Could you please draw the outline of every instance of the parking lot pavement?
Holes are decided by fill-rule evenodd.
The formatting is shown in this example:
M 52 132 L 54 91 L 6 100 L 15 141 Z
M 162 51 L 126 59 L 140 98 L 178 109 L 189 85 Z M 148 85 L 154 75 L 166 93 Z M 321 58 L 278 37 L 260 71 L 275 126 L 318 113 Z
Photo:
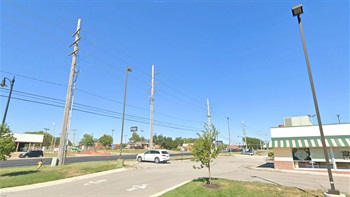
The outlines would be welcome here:
M 204 177 L 208 176 L 208 172 L 206 168 L 198 170 L 193 170 L 193 165 L 199 164 L 189 160 L 179 161 L 171 161 L 165 164 L 156 164 L 152 162 L 144 162 L 128 161 L 124 162 L 132 167 L 125 171 L 115 172 L 117 171 L 108 171 L 101 174 L 90 175 L 88 179 L 84 180 L 76 181 L 78 178 L 69 183 L 58 183 L 55 185 L 45 186 L 36 190 L 32 190 L 30 185 L 28 191 L 8 193 L 8 197 L 14 196 L 37 195 L 52 196 L 52 190 L 65 191 L 64 196 L 74 196 L 72 191 L 79 191 L 79 195 L 110 195 L 117 190 L 120 195 L 129 196 L 151 196 L 168 190 L 180 185 L 186 181 L 190 181 L 199 177 Z M 271 184 L 287 186 L 302 189 L 318 189 L 326 191 L 330 188 L 327 173 L 311 172 L 285 171 L 277 170 L 266 164 L 265 156 L 234 155 L 236 156 L 219 156 L 212 164 L 211 173 L 212 171 L 212 177 L 243 181 L 256 181 Z M 350 175 L 334 175 L 335 187 L 343 193 L 350 194 Z M 85 191 L 85 185 L 90 183 L 97 184 L 90 187 Z M 105 181 L 100 183 L 99 181 Z

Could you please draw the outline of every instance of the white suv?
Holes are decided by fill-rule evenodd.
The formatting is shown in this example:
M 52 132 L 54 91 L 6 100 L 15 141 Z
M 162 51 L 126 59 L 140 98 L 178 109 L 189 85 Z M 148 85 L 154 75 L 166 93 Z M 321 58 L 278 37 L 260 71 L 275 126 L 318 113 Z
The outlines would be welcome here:
M 170 156 L 168 152 L 165 150 L 149 150 L 144 153 L 140 154 L 137 155 L 136 158 L 138 162 L 147 161 L 154 161 L 156 163 L 162 162 L 165 163 L 170 160 Z

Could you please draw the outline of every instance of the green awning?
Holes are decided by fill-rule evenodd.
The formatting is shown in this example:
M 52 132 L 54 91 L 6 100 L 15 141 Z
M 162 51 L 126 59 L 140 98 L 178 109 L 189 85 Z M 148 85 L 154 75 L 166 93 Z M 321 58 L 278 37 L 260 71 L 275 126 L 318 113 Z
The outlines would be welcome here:
M 314 136 L 312 137 L 303 137 L 283 138 L 272 138 L 272 140 L 269 144 L 270 149 L 271 148 L 281 148 L 285 147 L 286 148 L 291 147 L 289 148 L 308 147 L 322 147 L 321 137 L 319 136 Z M 350 147 L 350 135 L 344 135 L 342 136 L 325 136 L 326 147 Z

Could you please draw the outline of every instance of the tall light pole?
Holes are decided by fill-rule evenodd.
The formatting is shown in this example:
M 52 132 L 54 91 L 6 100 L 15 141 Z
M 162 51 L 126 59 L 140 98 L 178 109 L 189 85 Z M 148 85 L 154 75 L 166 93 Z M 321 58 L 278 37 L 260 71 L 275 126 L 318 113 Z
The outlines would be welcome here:
M 338 120 L 339 125 L 340 123 L 340 114 L 337 114 Z
M 91 133 L 93 143 L 92 148 L 94 148 L 95 143 L 93 133 Z
M 128 72 L 130 72 L 133 70 L 129 67 L 126 67 L 126 77 L 125 81 L 124 96 L 123 110 L 122 117 L 122 125 L 121 132 L 120 149 L 120 153 L 118 159 L 122 159 L 122 147 L 123 139 L 124 123 L 125 112 L 126 98 L 127 86 L 128 76 Z
M 227 117 L 228 128 L 229 142 L 229 146 L 231 145 L 230 132 L 229 119 L 229 117 Z M 229 148 L 229 149 L 230 149 L 231 148 Z
M 55 122 L 52 123 L 53 127 L 53 131 L 52 136 L 53 134 L 52 146 L 52 150 L 54 153 L 55 144 L 54 146 L 55 142 Z
M 313 121 L 312 118 L 317 114 L 310 115 L 312 114 L 308 114 L 309 119 L 313 125 Z
M 6 86 L 6 80 L 9 80 L 11 82 L 10 87 L 9 95 L 8 98 L 4 114 L 2 122 L 2 125 L 6 124 L 5 123 L 6 118 L 9 105 L 12 93 L 14 82 L 15 84 L 15 75 L 12 80 L 9 79 L 5 77 L 4 78 L 1 83 L 0 86 L 2 87 Z
M 114 130 L 112 128 L 112 145 L 113 143 L 113 136 Z
M 330 185 L 332 189 L 328 190 L 328 194 L 331 194 L 340 195 L 340 194 L 339 190 L 336 190 L 335 187 L 333 178 L 330 164 L 326 145 L 325 140 L 322 124 L 320 113 L 319 111 L 317 99 L 313 81 L 312 73 L 308 56 L 304 35 L 302 23 L 300 15 L 303 14 L 303 9 L 302 4 L 298 4 L 300 5 L 297 5 L 292 8 L 292 12 L 293 16 L 297 16 L 303 46 L 305 58 L 307 66 L 310 84 L 311 86 L 316 113 L 319 127 L 324 154 L 326 162 L 326 166 L 328 171 Z

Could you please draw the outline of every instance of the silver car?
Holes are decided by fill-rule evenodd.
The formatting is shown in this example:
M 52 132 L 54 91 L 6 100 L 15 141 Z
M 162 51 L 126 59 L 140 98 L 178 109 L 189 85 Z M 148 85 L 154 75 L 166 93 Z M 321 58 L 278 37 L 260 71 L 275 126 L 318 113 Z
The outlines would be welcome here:
M 165 163 L 170 160 L 170 156 L 168 152 L 165 150 L 149 150 L 144 153 L 140 154 L 137 155 L 136 158 L 138 162 L 147 161 L 154 161 L 156 163 L 162 162 Z

